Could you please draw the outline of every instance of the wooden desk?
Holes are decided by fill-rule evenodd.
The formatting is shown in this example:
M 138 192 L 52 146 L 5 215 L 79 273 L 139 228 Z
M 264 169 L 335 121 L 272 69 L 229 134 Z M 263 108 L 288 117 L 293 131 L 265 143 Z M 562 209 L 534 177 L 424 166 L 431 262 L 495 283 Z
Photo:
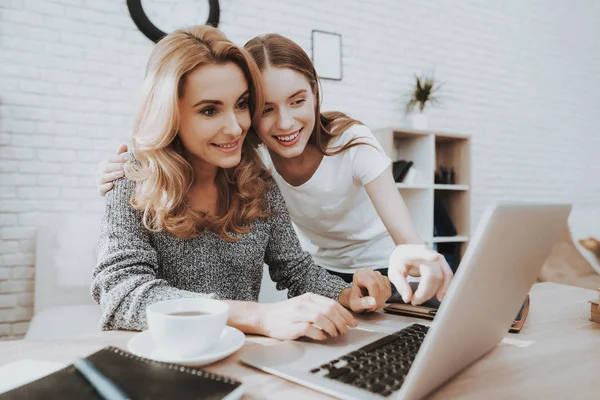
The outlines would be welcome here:
M 600 324 L 589 321 L 589 300 L 597 297 L 597 292 L 580 288 L 543 282 L 534 286 L 531 293 L 531 310 L 521 333 L 507 335 L 515 344 L 502 343 L 497 348 L 431 395 L 433 399 L 461 398 L 465 399 L 524 398 L 541 398 L 560 399 L 564 398 L 593 399 L 600 398 Z M 77 356 L 88 355 L 107 345 L 113 345 L 126 349 L 126 342 L 136 333 L 126 332 L 102 332 L 93 335 L 47 341 L 29 341 L 25 340 L 0 342 L 0 366 L 24 358 L 70 363 Z M 234 377 L 244 382 L 247 387 L 245 399 L 297 399 L 327 399 L 331 397 L 248 367 L 238 362 L 236 354 L 205 369 Z M 276 343 L 273 339 L 249 336 L 245 346 L 266 345 Z

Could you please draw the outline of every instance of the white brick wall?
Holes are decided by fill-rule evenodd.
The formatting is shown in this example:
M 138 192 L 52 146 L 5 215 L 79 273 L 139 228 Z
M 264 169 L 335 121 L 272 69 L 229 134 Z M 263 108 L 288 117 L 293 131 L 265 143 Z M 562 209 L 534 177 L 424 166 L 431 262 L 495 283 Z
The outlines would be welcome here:
M 489 202 L 505 197 L 596 203 L 600 200 L 600 118 L 597 95 L 600 91 L 600 51 L 597 44 L 600 33 L 600 2 L 589 0 L 573 2 L 540 0 L 492 2 L 485 1 L 353 0 L 221 0 L 221 29 L 238 44 L 267 31 L 285 34 L 310 52 L 312 28 L 343 34 L 343 81 L 324 81 L 325 108 L 344 110 L 374 128 L 399 123 L 414 74 L 433 69 L 445 83 L 442 106 L 430 113 L 431 128 L 473 134 L 473 224 Z M 102 210 L 102 201 L 95 193 L 94 173 L 97 163 L 130 136 L 130 128 L 144 66 L 153 44 L 134 27 L 123 0 L 0 0 L 0 338 L 21 337 L 32 314 L 33 293 L 34 227 L 46 214 Z

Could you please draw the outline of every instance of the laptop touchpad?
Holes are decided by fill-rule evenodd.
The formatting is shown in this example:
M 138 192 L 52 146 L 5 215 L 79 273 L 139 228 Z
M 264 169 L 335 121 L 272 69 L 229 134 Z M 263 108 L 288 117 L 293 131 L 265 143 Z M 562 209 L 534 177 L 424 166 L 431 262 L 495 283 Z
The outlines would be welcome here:
M 304 338 L 294 341 L 285 341 L 271 346 L 256 345 L 242 349 L 240 359 L 248 364 L 263 367 L 271 367 L 294 364 L 299 362 L 312 360 L 315 356 L 335 357 L 338 353 L 341 355 L 361 347 L 385 335 L 380 333 L 358 329 L 350 329 L 347 334 L 321 341 Z
M 385 336 L 380 333 L 375 332 L 362 329 L 349 329 L 347 335 L 341 335 L 335 338 L 331 337 L 323 341 L 318 341 L 307 338 L 303 338 L 298 341 L 313 346 L 326 346 L 329 348 L 334 348 L 339 347 L 348 349 L 352 346 L 358 348 L 367 343 L 371 342 L 378 336 Z

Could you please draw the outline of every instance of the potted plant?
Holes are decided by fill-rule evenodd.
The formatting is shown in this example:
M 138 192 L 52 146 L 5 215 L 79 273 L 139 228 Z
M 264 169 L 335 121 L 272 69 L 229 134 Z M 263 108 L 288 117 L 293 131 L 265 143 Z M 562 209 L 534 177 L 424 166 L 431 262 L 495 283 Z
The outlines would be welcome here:
M 406 106 L 406 115 L 408 115 L 411 121 L 412 127 L 416 129 L 428 129 L 428 121 L 427 116 L 424 111 L 427 104 L 435 105 L 438 101 L 435 95 L 442 85 L 436 82 L 432 75 L 430 76 L 424 75 L 420 77 L 415 74 L 415 86 L 411 94 L 411 96 Z M 418 113 L 414 113 L 415 107 L 418 107 Z

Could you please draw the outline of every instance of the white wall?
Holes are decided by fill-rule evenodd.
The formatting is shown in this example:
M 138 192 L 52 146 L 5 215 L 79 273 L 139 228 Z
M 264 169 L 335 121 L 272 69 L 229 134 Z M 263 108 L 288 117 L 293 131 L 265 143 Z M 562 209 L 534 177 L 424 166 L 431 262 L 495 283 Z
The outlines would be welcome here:
M 431 128 L 473 135 L 472 217 L 474 225 L 483 209 L 492 201 L 505 197 L 597 203 L 600 199 L 600 114 L 597 110 L 600 90 L 600 3 L 594 0 L 572 2 L 539 0 L 484 1 L 354 0 L 221 0 L 221 29 L 238 44 L 269 30 L 286 35 L 310 51 L 312 28 L 343 34 L 343 81 L 324 81 L 325 108 L 344 110 L 374 128 L 400 123 L 414 73 L 435 69 L 436 76 L 445 82 L 442 106 L 430 113 Z M 35 226 L 45 214 L 78 211 L 102 212 L 102 202 L 95 192 L 94 173 L 98 162 L 114 151 L 118 143 L 129 138 L 133 112 L 144 66 L 153 44 L 135 28 L 123 0 L 1 0 L 0 9 L 0 339 L 22 336 L 32 313 L 32 298 Z

